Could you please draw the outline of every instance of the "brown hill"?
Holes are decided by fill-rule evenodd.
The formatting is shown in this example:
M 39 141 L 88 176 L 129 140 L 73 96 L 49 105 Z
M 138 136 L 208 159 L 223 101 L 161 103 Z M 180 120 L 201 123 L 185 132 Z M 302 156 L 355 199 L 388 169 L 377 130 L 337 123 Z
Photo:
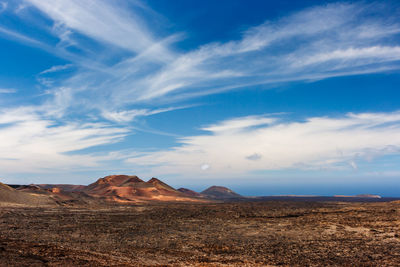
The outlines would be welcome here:
M 136 176 L 118 175 L 111 175 L 106 177 L 98 179 L 95 183 L 89 185 L 82 191 L 91 196 L 111 201 L 124 202 L 143 202 L 152 200 L 163 201 L 197 201 L 191 198 L 156 178 L 152 178 L 147 182 L 145 182 Z
M 37 186 L 43 189 L 50 189 L 57 188 L 65 192 L 79 192 L 83 191 L 86 187 L 85 185 L 64 184 L 34 184 L 32 185 Z
M 56 201 L 48 195 L 46 194 L 27 192 L 19 191 L 4 184 L 0 183 L 0 205 L 15 204 L 19 204 L 33 206 L 56 205 Z
M 37 193 L 49 193 L 49 191 L 41 188 L 39 186 L 33 185 L 22 185 L 17 188 L 16 189 L 16 190 L 24 192 Z
M 179 188 L 178 191 L 188 196 L 193 197 L 203 197 L 205 196 L 201 194 L 192 190 L 185 188 Z
M 2 192 L 5 191 L 11 191 L 14 189 L 9 186 L 5 184 L 1 183 L 0 184 L 0 190 L 2 190 Z
M 236 193 L 228 188 L 220 186 L 212 186 L 207 189 L 201 192 L 201 194 L 206 196 L 207 197 L 217 199 L 227 199 L 242 198 L 242 196 Z
M 89 196 L 81 192 L 71 192 L 73 191 L 68 192 L 63 190 L 62 188 L 54 187 L 54 185 L 50 186 L 49 184 L 49 189 L 42 188 L 38 185 L 30 184 L 32 185 L 22 185 L 15 189 L 17 190 L 15 191 L 28 193 L 36 195 L 45 195 L 56 203 L 60 205 L 72 205 L 76 204 L 81 205 L 85 205 L 91 203 L 93 203 L 93 199 Z

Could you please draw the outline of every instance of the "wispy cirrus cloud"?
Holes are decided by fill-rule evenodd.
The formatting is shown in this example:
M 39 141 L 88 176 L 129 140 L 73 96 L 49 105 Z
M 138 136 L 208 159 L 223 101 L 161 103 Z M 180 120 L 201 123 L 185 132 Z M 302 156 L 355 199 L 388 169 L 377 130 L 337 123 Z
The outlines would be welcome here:
M 248 28 L 238 39 L 222 42 L 216 41 L 182 51 L 176 45 L 184 37 L 182 33 L 159 34 L 152 26 L 153 12 L 147 13 L 146 7 L 139 2 L 135 2 L 135 8 L 125 9 L 120 2 L 98 1 L 58 0 L 52 1 L 26 0 L 20 2 L 24 7 L 23 12 L 17 14 L 22 23 L 36 23 L 38 35 L 22 31 L 12 26 L 0 24 L 0 35 L 19 42 L 40 49 L 67 61 L 62 65 L 50 66 L 39 74 L 46 74 L 65 69 L 73 64 L 76 69 L 68 78 L 39 79 L 45 89 L 42 101 L 30 112 L 24 112 L 24 106 L 3 112 L 0 119 L 11 125 L 0 128 L 0 140 L 12 140 L 4 145 L 4 151 L 10 151 L 19 164 L 39 168 L 52 158 L 57 162 L 44 168 L 64 166 L 80 166 L 84 163 L 93 164 L 99 160 L 91 155 L 66 155 L 70 152 L 122 140 L 128 129 L 109 125 L 132 123 L 136 118 L 174 110 L 176 104 L 200 96 L 261 85 L 270 86 L 286 82 L 318 80 L 333 77 L 392 71 L 400 69 L 400 21 L 397 10 L 383 4 L 353 3 L 338 3 L 313 7 Z M 247 172 L 252 170 L 302 167 L 308 168 L 339 165 L 343 163 L 356 166 L 356 155 L 379 153 L 388 153 L 387 146 L 398 146 L 398 113 L 365 113 L 337 118 L 311 118 L 304 122 L 285 123 L 277 116 L 251 116 L 225 121 L 203 128 L 211 134 L 180 139 L 181 145 L 170 150 L 146 154 L 131 160 L 140 164 L 158 165 L 160 170 L 167 172 L 178 170 L 182 172 L 216 173 Z M 63 122 L 71 112 L 80 119 L 76 122 Z M 43 146 L 43 161 L 39 161 L 40 147 L 36 144 Z M 389 117 L 390 126 L 381 123 Z M 369 147 L 366 140 L 372 140 Z M 48 24 L 41 22 L 44 17 Z M 10 132 L 18 132 L 14 137 Z M 3 162 L 0 167 L 8 164 Z
M 186 137 L 179 139 L 180 145 L 168 150 L 139 154 L 127 160 L 129 163 L 152 167 L 152 171 L 156 173 L 170 173 L 186 175 L 229 177 L 233 175 L 250 175 L 255 171 L 291 169 L 345 169 L 352 168 L 357 169 L 357 161 L 371 160 L 371 157 L 378 157 L 386 155 L 396 154 L 400 153 L 400 111 L 390 113 L 362 113 L 356 114 L 350 113 L 340 117 L 314 117 L 298 122 L 287 122 L 282 117 L 258 116 L 244 117 L 223 121 L 218 124 L 202 128 L 207 134 Z M 206 169 L 202 168 L 205 163 L 210 167 Z
M 137 56 L 124 60 L 108 69 L 110 74 L 101 77 L 95 72 L 84 72 L 84 77 L 97 82 L 87 87 L 95 87 L 99 90 L 105 90 L 111 86 L 117 89 L 110 93 L 108 101 L 112 101 L 115 105 L 122 105 L 139 103 L 180 101 L 192 97 L 259 85 L 278 84 L 282 82 L 316 80 L 332 77 L 391 71 L 399 68 L 400 49 L 396 42 L 387 40 L 399 35 L 399 23 L 394 13 L 393 17 L 367 15 L 372 9 L 381 10 L 383 15 L 386 7 L 379 5 L 345 4 L 332 4 L 326 6 L 310 8 L 276 21 L 269 21 L 245 31 L 241 39 L 222 43 L 209 43 L 186 53 L 175 53 L 175 59 L 166 61 L 160 65 L 152 65 L 148 59 Z M 171 50 L 163 50 L 168 56 Z
M 7 28 L 3 27 L 0 26 L 0 34 L 2 34 L 4 36 L 14 39 L 23 43 L 30 44 L 28 45 L 40 46 L 45 45 L 33 38 L 31 38 L 23 34 L 16 32 L 18 31 L 11 30 Z
M 218 93 L 257 85 L 275 85 L 283 82 L 312 81 L 332 77 L 398 70 L 400 67 L 400 48 L 396 36 L 400 33 L 400 21 L 396 9 L 387 12 L 391 7 L 376 3 L 375 4 L 355 3 L 338 3 L 309 8 L 276 20 L 264 22 L 263 24 L 252 27 L 243 32 L 242 37 L 234 41 L 209 43 L 185 52 L 178 52 L 174 44 L 180 40 L 181 33 L 172 33 L 166 36 L 157 36 L 156 30 L 151 28 L 148 22 L 154 11 L 148 17 L 139 15 L 145 9 L 138 1 L 135 9 L 128 10 L 105 1 L 73 1 L 59 0 L 48 3 L 46 1 L 28 0 L 30 8 L 35 8 L 54 22 L 50 29 L 43 29 L 58 37 L 59 42 L 55 44 L 43 44 L 45 50 L 77 63 L 78 70 L 68 79 L 60 81 L 62 87 L 70 87 L 74 98 L 96 100 L 88 104 L 88 101 L 71 101 L 71 108 L 99 109 L 99 114 L 109 114 L 118 110 L 119 113 L 129 113 L 129 110 L 142 109 L 143 105 L 158 103 L 159 105 L 183 101 L 201 95 Z M 2 27 L 4 34 L 13 35 L 15 39 L 40 46 L 42 42 Z M 74 53 L 71 47 L 81 52 Z M 132 108 L 132 105 L 141 106 L 141 108 Z M 106 108 L 111 106 L 113 110 Z
M 396 9 L 388 16 L 387 9 L 391 7 L 380 4 L 346 4 L 340 3 L 314 7 L 290 15 L 274 21 L 267 21 L 260 25 L 252 27 L 244 32 L 241 39 L 220 43 L 210 43 L 194 49 L 185 53 L 174 51 L 173 44 L 179 40 L 179 34 L 173 34 L 159 39 L 142 17 L 133 12 L 129 13 L 116 5 L 111 5 L 105 1 L 72 1 L 60 0 L 50 3 L 43 1 L 29 0 L 28 2 L 54 21 L 53 33 L 57 35 L 60 41 L 69 43 L 77 48 L 90 51 L 94 47 L 90 47 L 75 34 L 84 35 L 104 45 L 114 47 L 106 52 L 102 51 L 104 56 L 100 57 L 96 54 L 87 53 L 88 61 L 96 61 L 104 67 L 93 69 L 82 68 L 78 74 L 66 83 L 74 81 L 82 86 L 82 80 L 86 79 L 83 85 L 97 96 L 104 96 L 97 91 L 107 91 L 107 101 L 113 101 L 114 105 L 125 105 L 135 103 L 161 102 L 172 99 L 180 100 L 184 98 L 224 91 L 253 85 L 274 84 L 290 81 L 323 79 L 331 77 L 387 71 L 399 68 L 399 58 L 400 48 L 395 40 L 399 33 L 399 22 Z M 122 57 L 115 47 L 132 52 L 134 55 Z M 112 57 L 120 60 L 110 65 L 106 60 Z M 67 49 L 63 44 L 58 50 Z
M 74 31 L 99 41 L 107 43 L 138 54 L 151 48 L 153 53 L 146 55 L 152 60 L 159 60 L 169 56 L 169 52 L 167 48 L 161 45 L 147 28 L 146 23 L 142 21 L 142 18 L 138 16 L 133 12 L 129 13 L 121 7 L 102 0 L 95 1 L 57 0 L 50 2 L 34 0 L 26 0 L 31 4 L 55 21 L 55 25 L 64 26 L 65 30 L 58 33 L 61 40 L 65 41 L 65 33 L 72 34 Z
M 288 81 L 322 79 L 332 77 L 376 72 L 380 72 L 388 66 L 395 69 L 399 69 L 400 46 L 395 42 L 387 42 L 389 38 L 397 36 L 400 32 L 399 21 L 394 17 L 377 16 L 373 17 L 367 15 L 373 9 L 384 11 L 386 7 L 380 5 L 344 4 L 332 4 L 325 6 L 311 8 L 276 21 L 268 21 L 261 25 L 248 29 L 243 35 L 242 39 L 223 43 L 211 43 L 183 55 L 160 71 L 147 79 L 140 98 L 144 100 L 148 100 L 166 95 L 181 94 L 189 91 L 193 93 L 199 88 L 197 95 L 214 93 L 216 88 L 220 88 L 219 92 L 247 86 L 251 84 L 274 84 Z
M 68 69 L 72 67 L 74 65 L 70 64 L 67 64 L 63 65 L 59 65 L 53 66 L 48 69 L 44 70 L 45 71 L 40 72 L 40 74 L 44 74 L 56 72 Z
M 125 123 L 130 122 L 134 120 L 138 117 L 145 116 L 149 116 L 165 112 L 182 109 L 188 108 L 191 106 L 177 106 L 179 107 L 174 107 L 155 109 L 140 109 L 124 110 L 120 111 L 116 110 L 110 111 L 112 110 L 106 110 L 102 115 L 105 119 L 118 123 Z

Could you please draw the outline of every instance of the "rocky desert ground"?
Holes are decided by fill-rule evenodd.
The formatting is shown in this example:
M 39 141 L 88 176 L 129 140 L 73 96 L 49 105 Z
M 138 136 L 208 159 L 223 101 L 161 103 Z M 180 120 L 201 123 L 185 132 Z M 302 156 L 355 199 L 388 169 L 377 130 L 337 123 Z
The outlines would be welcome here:
M 162 203 L 138 205 L 111 204 L 100 206 L 53 206 L 31 207 L 15 204 L 1 205 L 0 210 L 0 266 L 7 266 L 400 266 L 400 202 L 371 202 L 367 203 L 347 202 L 289 201 L 269 200 L 271 201 L 249 201 L 217 203 Z

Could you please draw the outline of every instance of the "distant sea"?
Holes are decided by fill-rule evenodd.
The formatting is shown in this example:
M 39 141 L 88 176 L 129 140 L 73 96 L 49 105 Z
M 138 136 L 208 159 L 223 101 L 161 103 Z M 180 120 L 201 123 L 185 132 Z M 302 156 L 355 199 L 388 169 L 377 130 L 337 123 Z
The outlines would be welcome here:
M 273 185 L 269 186 L 265 185 L 255 186 L 241 186 L 233 185 L 229 188 L 242 195 L 251 196 L 263 196 L 286 195 L 315 195 L 322 196 L 345 195 L 372 194 L 384 197 L 400 197 L 400 185 L 372 185 L 368 184 L 368 185 L 320 185 L 292 185 L 294 186 L 286 185 Z

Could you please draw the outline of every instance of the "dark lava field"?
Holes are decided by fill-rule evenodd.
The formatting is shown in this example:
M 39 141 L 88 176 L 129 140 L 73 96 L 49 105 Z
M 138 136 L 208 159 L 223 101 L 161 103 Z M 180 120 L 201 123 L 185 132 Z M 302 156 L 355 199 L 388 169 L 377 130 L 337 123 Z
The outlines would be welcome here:
M 0 266 L 7 266 L 400 266 L 400 202 L 375 202 L 367 203 L 345 202 L 279 201 L 260 201 L 254 202 L 210 203 L 206 204 L 163 204 L 127 206 L 120 205 L 97 207 L 46 207 L 0 206 Z

